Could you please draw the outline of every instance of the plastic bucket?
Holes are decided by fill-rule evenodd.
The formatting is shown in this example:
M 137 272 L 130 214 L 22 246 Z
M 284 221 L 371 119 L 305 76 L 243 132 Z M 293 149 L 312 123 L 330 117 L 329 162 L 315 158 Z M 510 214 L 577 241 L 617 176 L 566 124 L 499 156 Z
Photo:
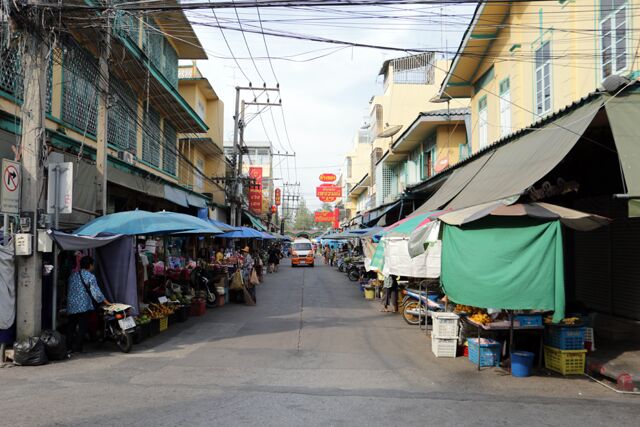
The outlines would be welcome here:
M 526 351 L 518 351 L 511 353 L 511 372 L 512 376 L 519 377 L 526 377 L 530 376 L 534 359 L 534 353 Z
M 372 300 L 374 299 L 375 294 L 373 289 L 366 289 L 365 287 L 364 293 L 365 299 Z

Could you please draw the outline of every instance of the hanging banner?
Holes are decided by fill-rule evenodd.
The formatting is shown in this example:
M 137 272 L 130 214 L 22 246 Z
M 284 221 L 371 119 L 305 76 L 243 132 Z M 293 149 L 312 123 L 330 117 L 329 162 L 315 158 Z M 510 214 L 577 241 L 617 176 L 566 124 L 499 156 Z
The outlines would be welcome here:
M 319 176 L 319 180 L 323 182 L 332 182 L 336 181 L 337 178 L 335 174 L 331 173 L 324 173 Z
M 319 200 L 323 202 L 327 202 L 329 203 L 334 202 L 338 199 L 335 197 L 329 197 L 321 196 L 323 197 L 319 197 Z
M 263 196 L 262 179 L 262 167 L 249 167 L 249 177 L 253 180 L 249 188 L 249 208 L 251 212 L 258 215 L 262 215 L 262 200 Z
M 338 229 L 339 227 L 339 220 L 340 212 L 338 208 L 336 208 L 333 212 L 333 227 L 334 229 Z
M 275 204 L 276 206 L 280 206 L 281 204 L 281 189 L 277 188 L 276 190 L 275 188 Z
M 334 221 L 334 216 L 335 218 L 334 212 L 330 211 L 316 211 L 314 215 L 314 219 L 316 223 L 325 222 L 333 223 Z
M 337 185 L 329 184 L 322 184 L 316 188 L 316 197 L 342 197 L 342 187 Z

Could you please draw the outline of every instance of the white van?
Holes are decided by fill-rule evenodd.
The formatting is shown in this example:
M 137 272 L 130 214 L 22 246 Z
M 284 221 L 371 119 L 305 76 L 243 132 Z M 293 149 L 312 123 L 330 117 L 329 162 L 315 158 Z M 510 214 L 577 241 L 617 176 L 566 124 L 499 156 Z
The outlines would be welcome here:
M 314 255 L 313 246 L 312 242 L 308 239 L 304 238 L 296 238 L 293 242 L 291 248 L 291 253 L 292 267 L 303 265 L 308 265 L 314 268 Z

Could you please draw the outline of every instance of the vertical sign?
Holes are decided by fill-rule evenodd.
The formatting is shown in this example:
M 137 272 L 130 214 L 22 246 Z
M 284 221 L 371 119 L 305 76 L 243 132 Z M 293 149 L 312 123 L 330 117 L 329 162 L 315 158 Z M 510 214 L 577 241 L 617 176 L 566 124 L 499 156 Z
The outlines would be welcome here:
M 20 163 L 6 159 L 2 159 L 2 183 L 0 189 L 0 212 L 11 214 L 18 214 L 19 210 L 21 174 Z
M 262 215 L 262 199 L 263 195 L 262 180 L 262 167 L 249 167 L 249 176 L 252 180 L 251 185 L 249 189 L 249 207 L 251 212 L 258 215 Z
M 279 188 L 275 189 L 275 204 L 276 206 L 280 206 L 281 204 L 281 190 L 282 189 Z
M 57 190 L 58 198 L 57 207 L 59 213 L 68 214 L 72 213 L 73 197 L 73 162 L 65 162 L 61 163 L 53 163 L 49 164 L 48 183 L 47 213 L 55 213 L 56 173 L 58 174 L 57 181 L 58 188 Z
M 337 207 L 334 211 L 333 227 L 334 229 L 338 229 L 340 224 L 339 225 L 339 220 L 340 212 L 338 208 Z

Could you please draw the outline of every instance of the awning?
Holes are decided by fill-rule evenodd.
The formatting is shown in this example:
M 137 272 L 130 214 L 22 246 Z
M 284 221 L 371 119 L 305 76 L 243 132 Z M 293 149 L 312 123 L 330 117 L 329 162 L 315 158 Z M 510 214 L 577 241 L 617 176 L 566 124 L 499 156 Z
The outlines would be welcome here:
M 498 146 L 475 160 L 455 170 L 438 191 L 416 211 L 426 212 L 440 208 L 444 205 L 450 209 L 459 209 L 520 195 L 528 188 L 549 173 L 570 152 L 591 122 L 602 105 L 602 98 L 595 99 L 556 119 L 513 140 Z
M 204 198 L 195 194 L 190 193 L 186 192 L 186 197 L 188 205 L 193 207 L 202 208 L 206 208 L 207 206 L 207 200 Z
M 632 93 L 627 95 L 619 95 L 613 98 L 610 98 L 606 104 L 606 110 L 609 122 L 615 142 L 628 194 L 633 197 L 640 197 L 640 147 L 637 140 L 638 136 L 640 112 L 640 94 L 636 93 Z M 636 204 L 637 200 L 632 200 L 630 204 L 629 216 L 640 216 L 640 210 L 632 208 L 632 205 Z
M 109 164 L 108 167 L 108 181 L 127 188 L 155 197 L 164 198 L 164 190 L 163 185 L 149 179 L 146 179 L 137 175 L 128 173 Z
M 371 210 L 367 212 L 363 213 L 363 219 L 362 223 L 368 226 L 373 226 L 378 225 L 379 220 L 390 211 L 402 203 L 402 199 L 396 201 L 379 207 Z
M 247 211 L 243 211 L 246 216 L 248 217 L 254 228 L 260 231 L 268 231 L 268 230 L 262 223 L 259 219 L 255 217 Z
M 166 184 L 164 186 L 164 198 L 169 201 L 183 207 L 189 207 L 188 196 L 186 192 L 182 190 Z
M 540 128 L 530 132 L 513 141 L 498 147 L 484 166 L 470 182 L 446 207 L 457 209 L 471 206 L 516 195 L 520 195 L 529 187 L 541 179 L 560 163 L 575 145 L 591 122 L 602 105 L 602 99 L 598 98 L 551 122 Z

